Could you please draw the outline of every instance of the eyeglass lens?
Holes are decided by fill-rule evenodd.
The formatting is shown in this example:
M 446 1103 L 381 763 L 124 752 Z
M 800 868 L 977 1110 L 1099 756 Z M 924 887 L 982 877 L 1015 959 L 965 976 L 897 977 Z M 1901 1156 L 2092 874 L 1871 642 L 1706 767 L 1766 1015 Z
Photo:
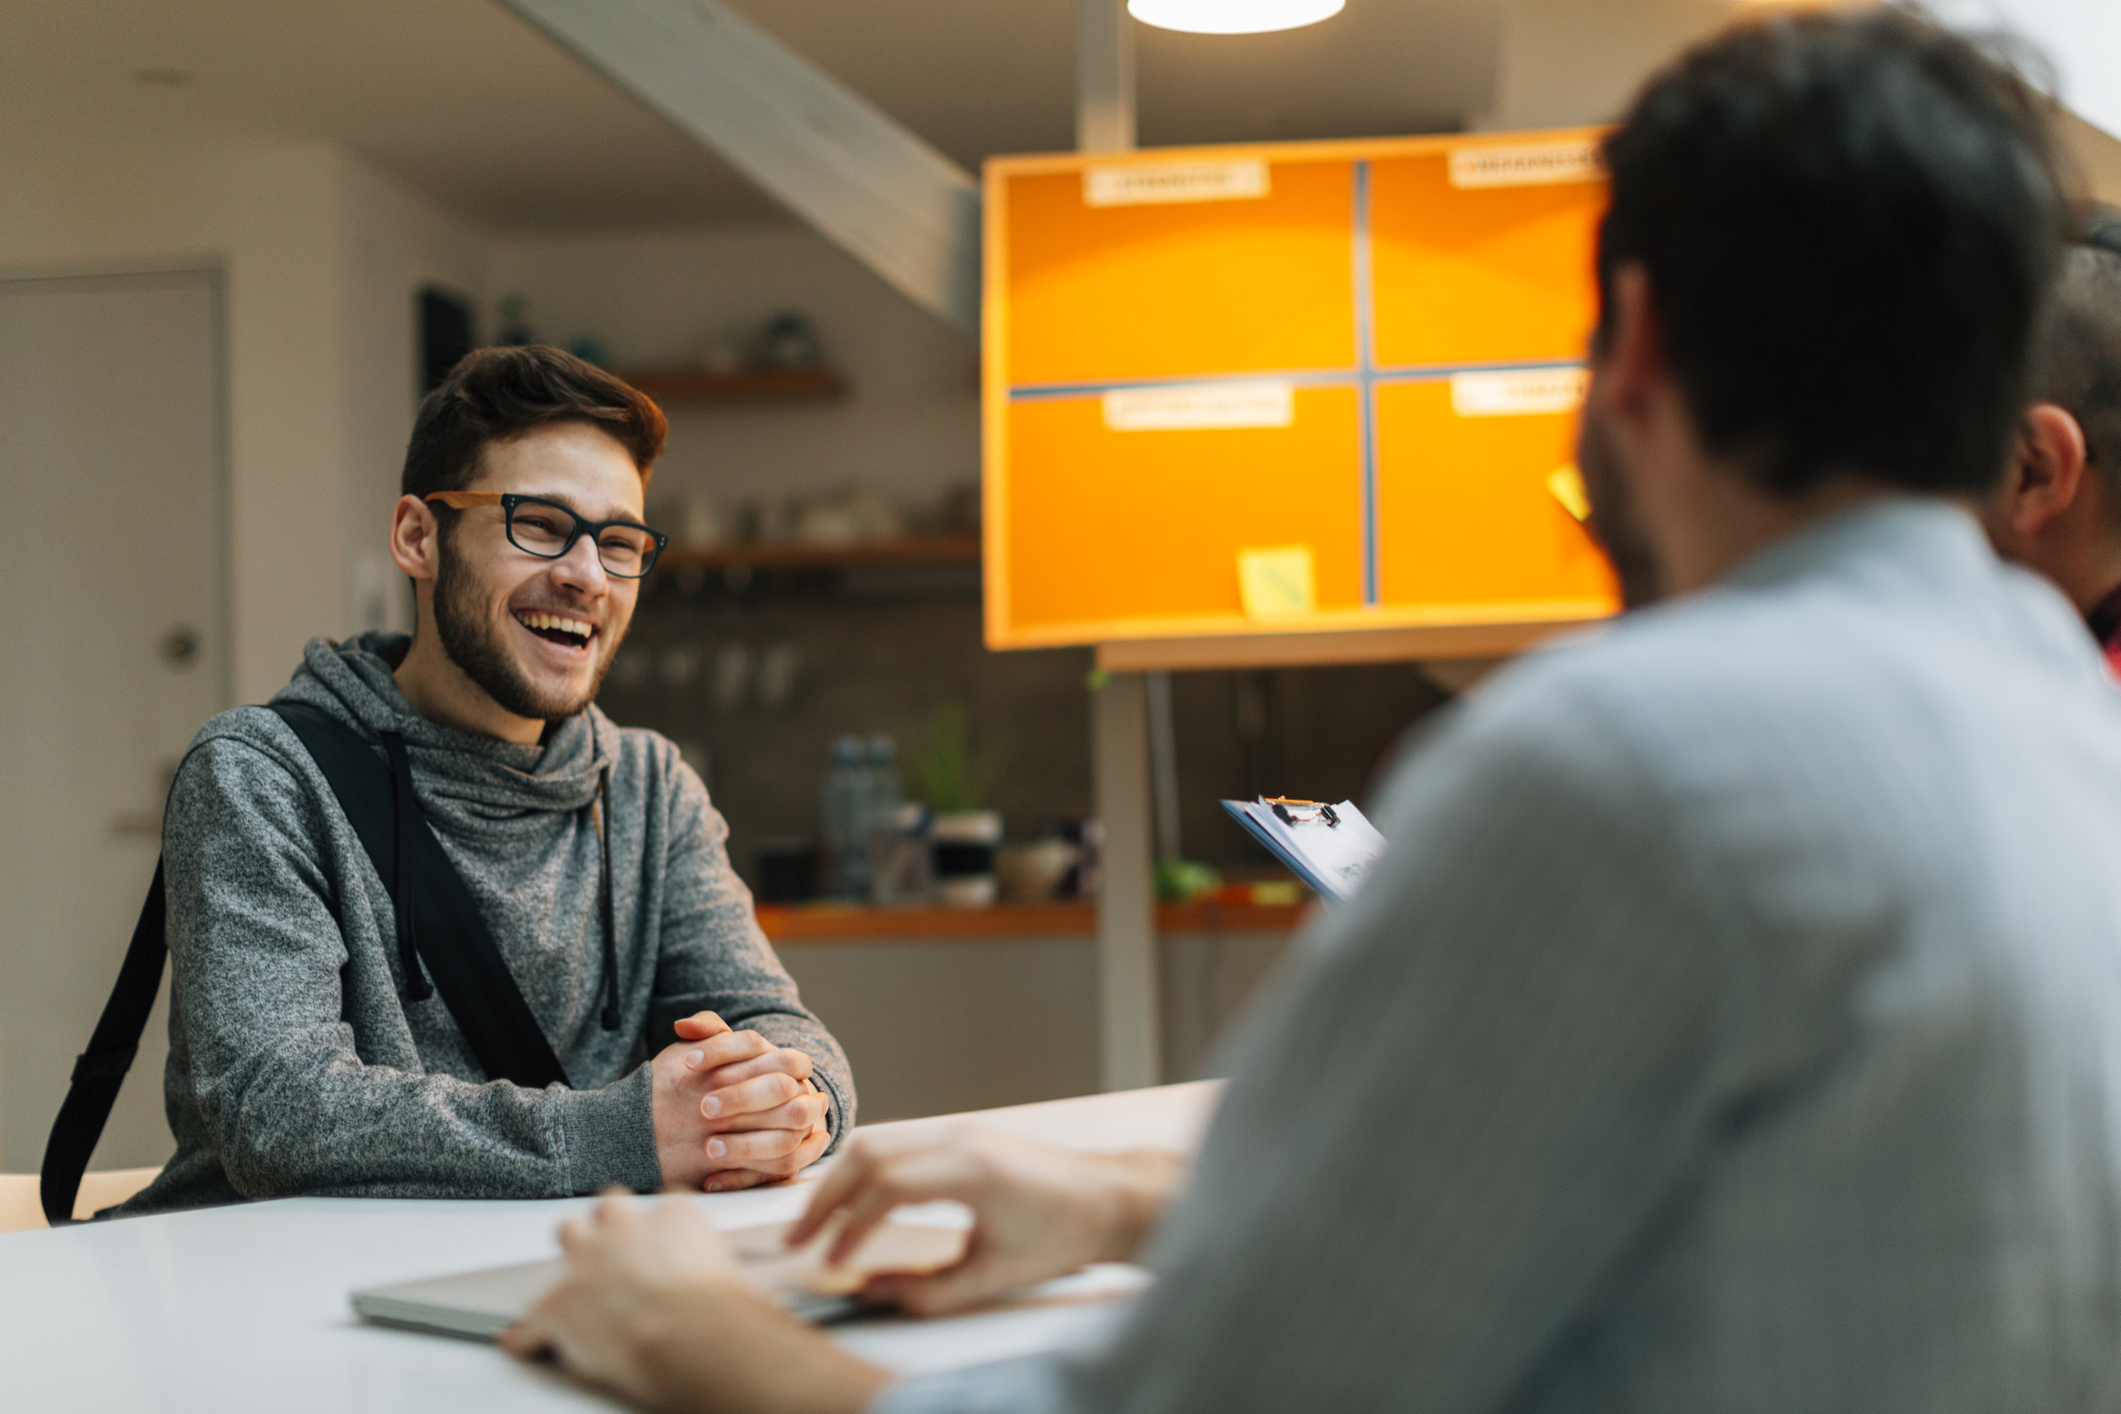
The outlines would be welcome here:
M 524 551 L 542 558 L 556 558 L 567 551 L 576 535 L 580 519 L 565 508 L 548 503 L 529 501 L 516 503 L 508 519 L 509 539 Z M 638 577 L 646 573 L 655 558 L 657 546 L 652 533 L 637 527 L 607 525 L 597 533 L 597 555 L 606 572 L 622 577 Z

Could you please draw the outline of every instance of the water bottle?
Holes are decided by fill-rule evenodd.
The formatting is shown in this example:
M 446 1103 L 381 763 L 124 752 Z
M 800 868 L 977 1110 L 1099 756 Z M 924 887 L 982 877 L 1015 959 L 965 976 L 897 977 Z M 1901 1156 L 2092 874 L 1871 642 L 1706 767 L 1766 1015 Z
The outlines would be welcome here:
M 833 743 L 830 766 L 821 791 L 820 822 L 826 853 L 826 896 L 840 898 L 864 897 L 868 889 L 867 851 L 870 814 L 870 774 L 865 743 L 858 737 L 842 736 Z

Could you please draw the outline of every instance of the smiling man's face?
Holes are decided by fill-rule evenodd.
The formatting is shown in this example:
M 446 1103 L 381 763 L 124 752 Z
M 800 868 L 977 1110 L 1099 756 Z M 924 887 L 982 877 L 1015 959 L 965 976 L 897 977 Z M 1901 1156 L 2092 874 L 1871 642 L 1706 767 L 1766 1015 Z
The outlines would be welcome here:
M 509 542 L 501 506 L 441 513 L 454 519 L 442 547 L 432 598 L 440 646 L 454 664 L 504 710 L 522 718 L 551 722 L 578 714 L 591 702 L 631 620 L 640 582 L 608 576 L 597 561 L 593 541 L 584 535 L 560 559 L 538 559 Z M 478 474 L 463 490 L 525 494 L 559 502 L 587 520 L 642 519 L 643 479 L 624 447 L 604 433 L 583 423 L 557 423 L 485 448 Z

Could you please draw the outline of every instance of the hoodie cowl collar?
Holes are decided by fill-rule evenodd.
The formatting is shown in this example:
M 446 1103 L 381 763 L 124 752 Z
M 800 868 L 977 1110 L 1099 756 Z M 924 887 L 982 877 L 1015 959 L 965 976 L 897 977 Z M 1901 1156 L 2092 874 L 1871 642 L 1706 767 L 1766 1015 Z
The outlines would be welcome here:
M 533 826 L 541 815 L 582 809 L 596 796 L 602 772 L 617 759 L 617 728 L 595 707 L 551 725 L 541 746 L 526 746 L 443 727 L 422 716 L 400 693 L 393 675 L 412 643 L 405 634 L 371 632 L 337 643 L 319 637 L 305 645 L 303 665 L 275 699 L 317 705 L 376 741 L 383 730 L 400 732 L 407 744 L 422 805 L 437 822 L 486 832 L 515 820 Z

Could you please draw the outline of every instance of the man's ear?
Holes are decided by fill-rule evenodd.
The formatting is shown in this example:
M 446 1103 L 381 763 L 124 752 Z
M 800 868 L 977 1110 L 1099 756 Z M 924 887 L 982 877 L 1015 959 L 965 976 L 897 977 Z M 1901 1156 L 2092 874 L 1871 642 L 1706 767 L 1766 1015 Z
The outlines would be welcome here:
M 1653 388 L 1667 372 L 1662 328 L 1647 268 L 1631 261 L 1615 268 L 1609 280 L 1610 303 L 1607 320 L 1602 330 L 1600 370 L 1611 406 L 1623 415 L 1638 415 L 1644 410 Z
M 399 569 L 417 582 L 432 582 L 438 575 L 440 553 L 438 520 L 433 510 L 418 497 L 408 494 L 401 497 L 394 507 L 390 538 L 390 555 Z
M 2020 535 L 2035 536 L 2071 507 L 2081 490 L 2088 456 L 2083 430 L 2071 413 L 2054 403 L 2033 403 L 2021 421 L 2016 450 L 1998 494 L 2004 501 L 2004 518 Z

